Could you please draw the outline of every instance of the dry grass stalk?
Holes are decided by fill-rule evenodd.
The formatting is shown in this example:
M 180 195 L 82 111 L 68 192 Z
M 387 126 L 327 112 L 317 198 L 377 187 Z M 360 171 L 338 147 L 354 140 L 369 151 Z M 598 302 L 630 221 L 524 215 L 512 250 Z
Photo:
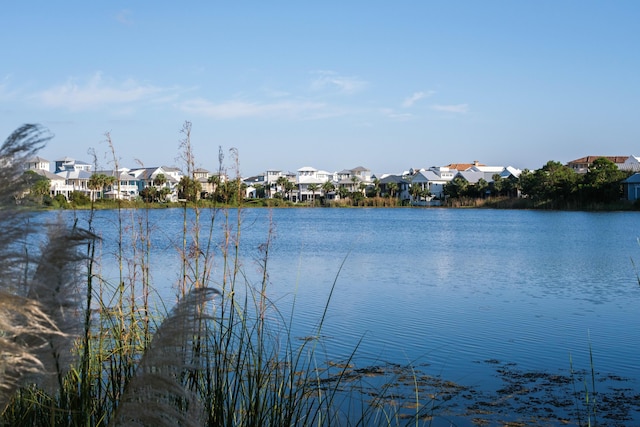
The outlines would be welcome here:
M 177 305 L 159 327 L 139 363 L 134 376 L 128 384 L 110 426 L 191 426 L 202 425 L 203 410 L 196 396 L 184 384 L 183 377 L 188 371 L 194 372 L 203 368 L 197 354 L 199 340 L 204 339 L 201 328 L 206 318 L 206 303 L 220 292 L 211 288 L 193 288 Z

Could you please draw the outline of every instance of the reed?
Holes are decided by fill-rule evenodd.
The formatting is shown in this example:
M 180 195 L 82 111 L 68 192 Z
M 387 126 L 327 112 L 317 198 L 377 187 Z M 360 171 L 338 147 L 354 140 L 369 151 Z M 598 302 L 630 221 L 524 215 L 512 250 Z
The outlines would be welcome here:
M 290 313 L 281 313 L 270 297 L 268 266 L 274 229 L 265 230 L 265 240 L 259 249 L 259 279 L 251 279 L 246 273 L 241 254 L 242 206 L 234 210 L 199 201 L 184 205 L 181 241 L 173 242 L 181 266 L 175 284 L 177 304 L 169 311 L 155 295 L 152 266 L 154 228 L 149 219 L 149 206 L 132 210 L 117 203 L 115 253 L 105 253 L 94 219 L 99 209 L 93 203 L 85 225 L 50 224 L 48 239 L 39 239 L 38 230 L 25 220 L 31 215 L 18 207 L 15 196 L 25 189 L 20 180 L 22 160 L 34 154 L 49 137 L 41 127 L 27 124 L 10 136 L 0 150 L 0 161 L 12 167 L 0 168 L 0 228 L 5 238 L 0 243 L 0 263 L 4 271 L 0 288 L 0 425 L 7 426 L 189 426 L 246 426 L 425 425 L 430 420 L 414 374 L 416 410 L 408 419 L 390 397 L 393 380 L 379 386 L 379 394 L 368 402 L 356 383 L 364 378 L 352 368 L 358 345 L 344 363 L 330 363 L 322 352 L 322 328 L 342 266 L 336 272 L 326 304 L 313 336 L 300 342 L 291 336 L 295 301 Z M 191 143 L 191 123 L 184 122 L 181 147 L 188 175 L 196 169 Z M 117 264 L 116 278 L 103 275 L 105 264 Z M 231 151 L 235 175 L 239 177 L 238 152 Z M 117 161 L 110 135 L 106 135 L 116 170 Z M 224 155 L 220 149 L 220 172 L 224 169 Z M 220 241 L 213 231 L 222 230 Z M 33 241 L 42 243 L 35 251 Z

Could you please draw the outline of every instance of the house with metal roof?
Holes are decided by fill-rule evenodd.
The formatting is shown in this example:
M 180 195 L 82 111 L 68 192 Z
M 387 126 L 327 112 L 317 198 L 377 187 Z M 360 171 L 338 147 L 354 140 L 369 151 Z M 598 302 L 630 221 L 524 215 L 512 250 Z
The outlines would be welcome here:
M 623 186 L 623 197 L 630 201 L 635 201 L 640 200 L 640 173 L 635 173 L 629 177 L 622 182 Z

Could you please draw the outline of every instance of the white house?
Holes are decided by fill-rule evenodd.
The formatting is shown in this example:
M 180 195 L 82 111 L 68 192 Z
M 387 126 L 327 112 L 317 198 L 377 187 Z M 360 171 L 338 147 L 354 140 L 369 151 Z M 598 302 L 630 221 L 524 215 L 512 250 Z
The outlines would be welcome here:
M 432 198 L 443 199 L 444 197 L 444 188 L 446 184 L 452 180 L 458 171 L 456 170 L 452 170 L 447 167 L 432 167 L 427 170 L 421 170 L 414 174 L 411 179 L 411 185 L 419 185 L 422 190 L 428 190 L 430 193 Z
M 299 200 L 304 201 L 311 200 L 317 196 L 322 194 L 322 185 L 330 179 L 330 174 L 325 171 L 321 172 L 312 167 L 304 167 L 297 170 L 296 182 L 298 189 Z M 315 185 L 315 190 L 308 189 L 310 185 Z
M 35 158 L 28 159 L 24 166 L 25 170 L 32 170 L 37 171 L 41 170 L 50 172 L 50 162 L 47 160 L 38 156 L 34 157 Z
M 64 157 L 63 159 L 57 160 L 55 162 L 55 166 L 54 173 L 66 171 L 81 171 L 90 172 L 92 168 L 91 164 L 81 161 L 76 160 L 68 157 Z
M 619 169 L 627 171 L 640 172 L 640 157 L 634 156 L 633 155 L 628 157 L 622 165 L 619 165 Z

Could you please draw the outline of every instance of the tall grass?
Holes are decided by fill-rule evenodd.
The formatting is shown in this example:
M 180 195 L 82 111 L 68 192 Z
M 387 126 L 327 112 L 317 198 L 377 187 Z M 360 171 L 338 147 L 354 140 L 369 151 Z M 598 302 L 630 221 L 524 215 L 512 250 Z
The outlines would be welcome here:
M 31 215 L 16 206 L 16 196 L 25 190 L 20 178 L 22 162 L 35 153 L 49 137 L 41 127 L 27 124 L 10 136 L 0 150 L 0 160 L 9 167 L 0 169 L 0 227 L 5 238 L 0 241 L 0 262 L 4 272 L 0 286 L 0 426 L 122 426 L 127 425 L 270 426 L 394 425 L 428 423 L 425 410 L 416 410 L 412 418 L 400 417 L 400 408 L 389 401 L 391 385 L 382 384 L 378 394 L 367 401 L 347 384 L 362 378 L 353 370 L 353 354 L 343 363 L 329 363 L 321 352 L 322 329 L 331 294 L 313 337 L 300 341 L 291 336 L 294 313 L 281 313 L 270 298 L 268 265 L 274 229 L 265 230 L 265 239 L 259 250 L 260 277 L 252 279 L 246 274 L 241 251 L 242 209 L 228 210 L 209 204 L 184 204 L 181 240 L 173 242 L 181 266 L 175 277 L 176 302 L 171 310 L 165 309 L 154 290 L 152 259 L 155 254 L 151 238 L 160 232 L 150 222 L 148 209 L 131 210 L 118 208 L 113 226 L 116 231 L 115 253 L 105 252 L 101 236 L 103 230 L 95 229 L 93 208 L 84 223 L 69 226 L 59 222 L 51 224 L 48 239 L 38 239 L 42 224 L 31 228 L 26 220 Z M 181 150 L 187 173 L 192 175 L 196 165 L 191 144 L 191 124 L 186 122 L 182 132 Z M 427 408 L 416 385 L 414 399 L 417 407 Z M 116 278 L 104 274 L 105 266 L 117 265 Z M 239 176 L 238 154 L 232 151 L 235 173 Z M 111 137 L 107 135 L 116 171 L 117 163 Z M 41 249 L 33 250 L 33 242 L 42 241 Z M 221 150 L 219 160 L 222 173 L 224 156 Z M 339 270 L 331 288 L 337 285 Z

